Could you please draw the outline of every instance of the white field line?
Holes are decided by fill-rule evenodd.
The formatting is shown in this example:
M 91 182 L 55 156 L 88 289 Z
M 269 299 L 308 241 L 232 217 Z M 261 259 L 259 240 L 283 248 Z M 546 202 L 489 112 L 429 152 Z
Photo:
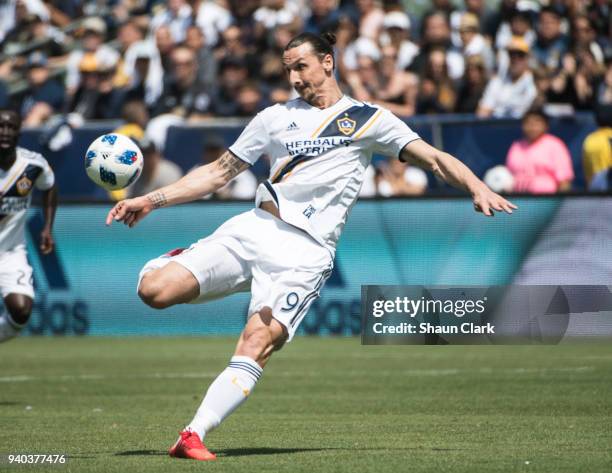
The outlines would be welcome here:
M 511 374 L 515 375 L 530 374 L 537 374 L 544 375 L 554 373 L 579 373 L 596 371 L 594 367 L 587 366 L 579 367 L 547 368 L 527 368 L 523 367 L 499 369 L 495 368 L 461 369 L 419 369 L 397 370 L 377 370 L 375 375 L 402 375 L 420 377 L 443 376 L 469 374 L 489 375 L 500 374 Z M 29 382 L 42 380 L 51 381 L 77 381 L 121 379 L 209 379 L 218 376 L 217 372 L 187 372 L 183 373 L 160 373 L 113 375 L 87 374 L 61 375 L 36 376 L 26 375 L 0 376 L 0 383 L 8 383 Z M 298 372 L 290 371 L 272 371 L 274 376 L 300 377 L 320 377 L 321 373 L 317 371 Z M 343 376 L 363 376 L 363 371 L 352 370 L 343 372 Z

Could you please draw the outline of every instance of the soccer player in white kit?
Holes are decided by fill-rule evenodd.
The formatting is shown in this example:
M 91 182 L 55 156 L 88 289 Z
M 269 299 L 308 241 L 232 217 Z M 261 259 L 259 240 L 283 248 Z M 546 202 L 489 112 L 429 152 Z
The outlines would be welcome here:
M 0 343 L 18 335 L 21 329 L 27 324 L 32 310 L 34 295 L 32 276 L 32 270 L 27 259 L 25 244 L 25 230 L 26 212 L 31 202 L 31 192 L 35 187 L 43 191 L 43 208 L 45 223 L 40 238 L 40 249 L 43 255 L 53 251 L 54 243 L 51 232 L 57 204 L 57 190 L 54 184 L 54 173 L 42 155 L 17 146 L 21 124 L 20 116 L 12 110 L 0 110 L 0 291 L 4 304 L 4 309 L 0 309 Z
M 334 76 L 333 36 L 304 33 L 292 39 L 285 48 L 282 58 L 290 83 L 301 97 L 266 109 L 253 118 L 233 145 L 217 161 L 194 170 L 176 183 L 140 197 L 119 202 L 108 214 L 106 222 L 122 221 L 131 227 L 155 209 L 198 199 L 217 190 L 265 154 L 271 158 L 271 177 L 258 187 L 255 209 L 233 217 L 209 236 L 195 243 L 188 249 L 174 251 L 148 262 L 140 273 L 138 292 L 143 301 L 154 308 L 164 308 L 180 303 L 197 303 L 250 289 L 252 295 L 247 322 L 228 366 L 211 384 L 196 414 L 169 452 L 170 456 L 212 461 L 216 457 L 202 444 L 202 439 L 249 396 L 273 352 L 290 340 L 332 271 L 336 245 L 350 210 L 357 199 L 365 170 L 374 152 L 395 156 L 433 172 L 447 182 L 471 193 L 476 209 L 491 217 L 496 210 L 510 213 L 517 207 L 493 192 L 457 159 L 428 145 L 402 121 L 380 106 L 356 101 L 342 93 Z

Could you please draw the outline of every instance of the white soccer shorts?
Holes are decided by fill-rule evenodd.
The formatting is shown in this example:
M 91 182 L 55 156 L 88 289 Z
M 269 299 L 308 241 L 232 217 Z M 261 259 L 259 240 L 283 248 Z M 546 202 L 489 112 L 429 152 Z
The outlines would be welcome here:
M 19 245 L 8 251 L 0 252 L 0 292 L 3 298 L 13 293 L 22 294 L 34 299 L 34 294 L 32 274 L 32 269 L 28 262 L 25 246 Z
M 200 296 L 190 303 L 201 303 L 239 292 L 252 291 L 248 317 L 265 307 L 269 307 L 274 317 L 287 328 L 290 341 L 312 304 L 319 295 L 321 289 L 332 271 L 333 261 L 330 252 L 304 232 L 292 226 L 261 209 L 253 209 L 230 219 L 208 237 L 200 240 L 179 254 L 173 256 L 168 253 L 146 263 L 139 276 L 139 282 L 148 271 L 162 267 L 171 261 L 181 264 L 195 276 L 200 286 Z

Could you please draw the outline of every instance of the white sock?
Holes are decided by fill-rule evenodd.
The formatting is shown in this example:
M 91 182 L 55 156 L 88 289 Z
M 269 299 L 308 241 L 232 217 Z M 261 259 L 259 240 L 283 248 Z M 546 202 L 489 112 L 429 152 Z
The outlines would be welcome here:
M 17 336 L 24 325 L 20 325 L 13 321 L 8 312 L 4 311 L 0 316 L 0 342 L 4 342 Z
M 207 433 L 215 428 L 230 414 L 247 399 L 262 373 L 262 368 L 251 358 L 244 356 L 233 356 L 230 361 L 229 365 L 211 384 L 195 416 L 186 429 L 196 432 L 202 440 Z

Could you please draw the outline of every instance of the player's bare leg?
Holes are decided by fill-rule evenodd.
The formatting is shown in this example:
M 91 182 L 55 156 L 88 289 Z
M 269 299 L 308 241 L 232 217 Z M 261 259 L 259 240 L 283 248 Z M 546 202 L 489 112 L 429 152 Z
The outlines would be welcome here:
M 5 314 L 0 314 L 0 342 L 6 341 L 17 336 L 21 330 L 27 323 L 31 314 L 33 304 L 33 300 L 28 296 L 22 294 L 10 293 L 4 299 L 4 303 L 6 310 Z
M 149 271 L 143 276 L 138 288 L 138 293 L 141 299 L 149 306 L 158 309 L 163 309 L 179 303 L 186 303 L 191 301 L 198 297 L 200 289 L 199 283 L 191 272 L 176 262 L 170 262 L 163 267 Z
M 191 422 L 181 434 L 179 439 L 169 452 L 171 456 L 201 460 L 212 460 L 216 458 L 201 442 L 205 435 L 216 427 L 240 405 L 247 399 L 262 373 L 262 369 L 270 358 L 273 352 L 280 349 L 287 339 L 287 332 L 284 326 L 273 317 L 270 308 L 265 308 L 251 316 L 240 337 L 233 356 L 228 366 L 211 384 L 195 416 Z

